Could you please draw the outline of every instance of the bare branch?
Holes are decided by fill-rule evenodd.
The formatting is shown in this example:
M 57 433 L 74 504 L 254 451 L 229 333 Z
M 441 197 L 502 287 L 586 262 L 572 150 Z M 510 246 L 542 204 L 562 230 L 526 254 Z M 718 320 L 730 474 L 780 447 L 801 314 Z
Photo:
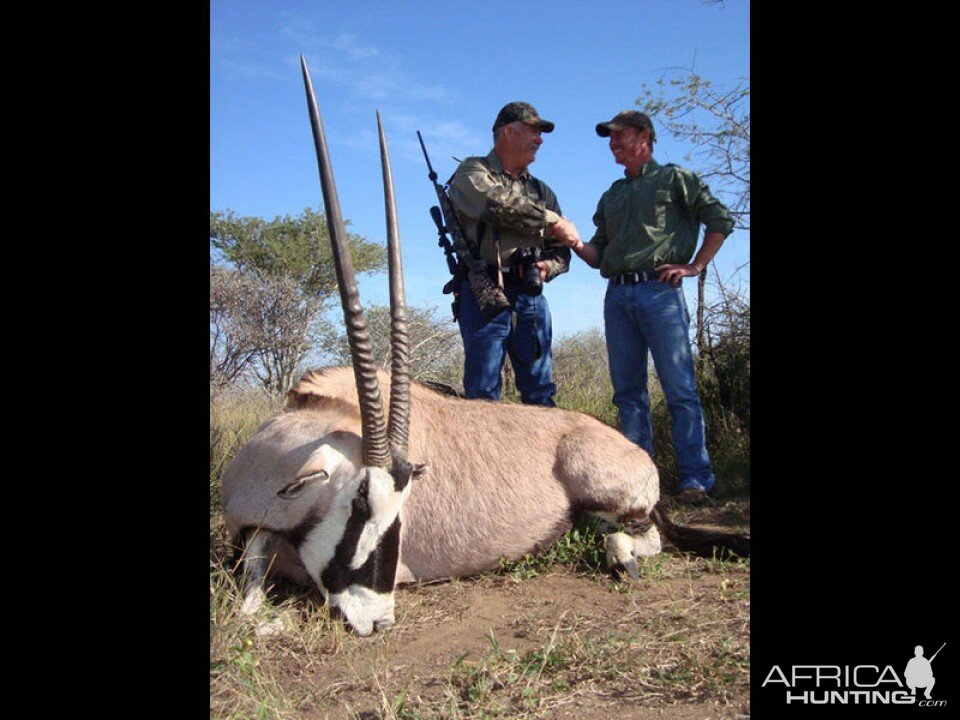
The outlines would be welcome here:
M 438 318 L 436 309 L 431 307 L 420 308 L 408 306 L 408 330 L 411 349 L 411 376 L 421 380 L 433 380 L 453 385 L 459 384 L 462 380 L 463 355 L 458 326 L 450 320 Z M 385 306 L 372 306 L 366 312 L 367 322 L 371 337 L 374 358 L 379 366 L 388 369 L 391 363 L 390 332 L 390 319 L 389 308 Z M 330 349 L 334 362 L 349 363 L 350 359 L 345 337 L 340 337 L 338 346 Z
M 644 84 L 643 95 L 636 101 L 643 111 L 651 115 L 662 130 L 694 146 L 689 158 L 698 174 L 712 184 L 712 189 L 728 204 L 738 229 L 749 230 L 750 206 L 750 145 L 749 80 L 745 77 L 730 89 L 717 89 L 692 68 L 668 68 L 655 83 L 656 91 Z

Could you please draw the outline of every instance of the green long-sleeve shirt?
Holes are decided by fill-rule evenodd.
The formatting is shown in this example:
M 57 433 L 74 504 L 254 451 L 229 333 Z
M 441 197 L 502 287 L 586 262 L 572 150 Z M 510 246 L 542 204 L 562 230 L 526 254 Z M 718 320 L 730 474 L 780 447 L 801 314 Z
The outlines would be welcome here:
M 608 277 L 628 272 L 648 271 L 664 263 L 688 264 L 695 251 L 701 223 L 707 232 L 721 232 L 725 237 L 733 231 L 734 222 L 727 208 L 711 194 L 708 187 L 695 173 L 672 164 L 662 166 L 651 159 L 641 169 L 638 175 L 617 180 L 601 197 L 593 218 L 596 230 L 590 242 L 597 250 L 601 276 Z

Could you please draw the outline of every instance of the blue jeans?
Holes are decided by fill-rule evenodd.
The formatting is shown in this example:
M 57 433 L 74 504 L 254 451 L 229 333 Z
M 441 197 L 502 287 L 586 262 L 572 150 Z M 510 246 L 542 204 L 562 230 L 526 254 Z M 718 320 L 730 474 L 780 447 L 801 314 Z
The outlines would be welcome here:
M 671 420 L 673 441 L 678 460 L 681 490 L 691 488 L 708 491 L 716 484 L 705 443 L 705 429 L 701 404 L 697 390 L 689 337 L 689 316 L 682 288 L 653 280 L 630 285 L 608 284 L 604 306 L 605 328 L 614 403 L 618 407 L 621 430 L 626 437 L 646 450 L 652 457 L 654 453 L 652 420 L 647 385 L 647 358 L 650 351 L 665 396 Z
M 552 328 L 549 308 L 545 295 L 529 296 L 522 292 L 519 284 L 508 284 L 504 289 L 513 311 L 505 310 L 487 322 L 483 322 L 478 305 L 468 283 L 464 283 L 460 297 L 458 320 L 465 353 L 464 376 L 464 389 L 467 397 L 499 400 L 501 393 L 501 370 L 506 354 L 510 356 L 522 402 L 526 404 L 553 406 L 556 387 L 552 380 Z

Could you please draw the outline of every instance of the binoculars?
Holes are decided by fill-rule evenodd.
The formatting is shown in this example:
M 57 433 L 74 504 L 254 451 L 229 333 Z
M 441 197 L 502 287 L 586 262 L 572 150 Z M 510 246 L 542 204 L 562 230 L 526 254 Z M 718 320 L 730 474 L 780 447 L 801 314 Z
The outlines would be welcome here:
M 515 253 L 513 260 L 519 270 L 520 277 L 522 282 L 523 292 L 530 296 L 536 296 L 541 294 L 543 283 L 539 269 L 536 264 L 540 259 L 540 250 L 537 248 L 526 247 L 518 249 Z

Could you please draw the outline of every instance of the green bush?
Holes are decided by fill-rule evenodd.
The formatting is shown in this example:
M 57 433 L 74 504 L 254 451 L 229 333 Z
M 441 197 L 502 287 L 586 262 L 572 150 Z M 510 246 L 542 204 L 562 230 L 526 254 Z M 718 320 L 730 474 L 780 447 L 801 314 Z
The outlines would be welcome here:
M 743 494 L 749 491 L 749 393 L 750 387 L 749 336 L 727 334 L 719 334 L 711 348 L 710 363 L 700 362 L 698 382 L 707 433 L 707 446 L 718 482 L 715 491 L 717 497 Z M 556 401 L 559 407 L 591 414 L 612 427 L 619 427 L 616 408 L 613 404 L 605 340 L 598 328 L 560 339 L 554 346 L 554 379 L 558 386 Z M 655 462 L 661 477 L 661 484 L 668 493 L 678 490 L 679 478 L 676 456 L 672 444 L 671 424 L 667 405 L 653 365 L 650 360 L 648 384 L 654 432 Z M 750 320 L 747 309 L 746 324 Z
M 612 391 L 610 383 L 605 340 L 601 330 L 593 329 L 566 337 L 554 344 L 553 352 L 554 380 L 558 387 L 555 401 L 559 407 L 589 414 L 609 425 L 617 428 L 617 411 L 612 402 Z

